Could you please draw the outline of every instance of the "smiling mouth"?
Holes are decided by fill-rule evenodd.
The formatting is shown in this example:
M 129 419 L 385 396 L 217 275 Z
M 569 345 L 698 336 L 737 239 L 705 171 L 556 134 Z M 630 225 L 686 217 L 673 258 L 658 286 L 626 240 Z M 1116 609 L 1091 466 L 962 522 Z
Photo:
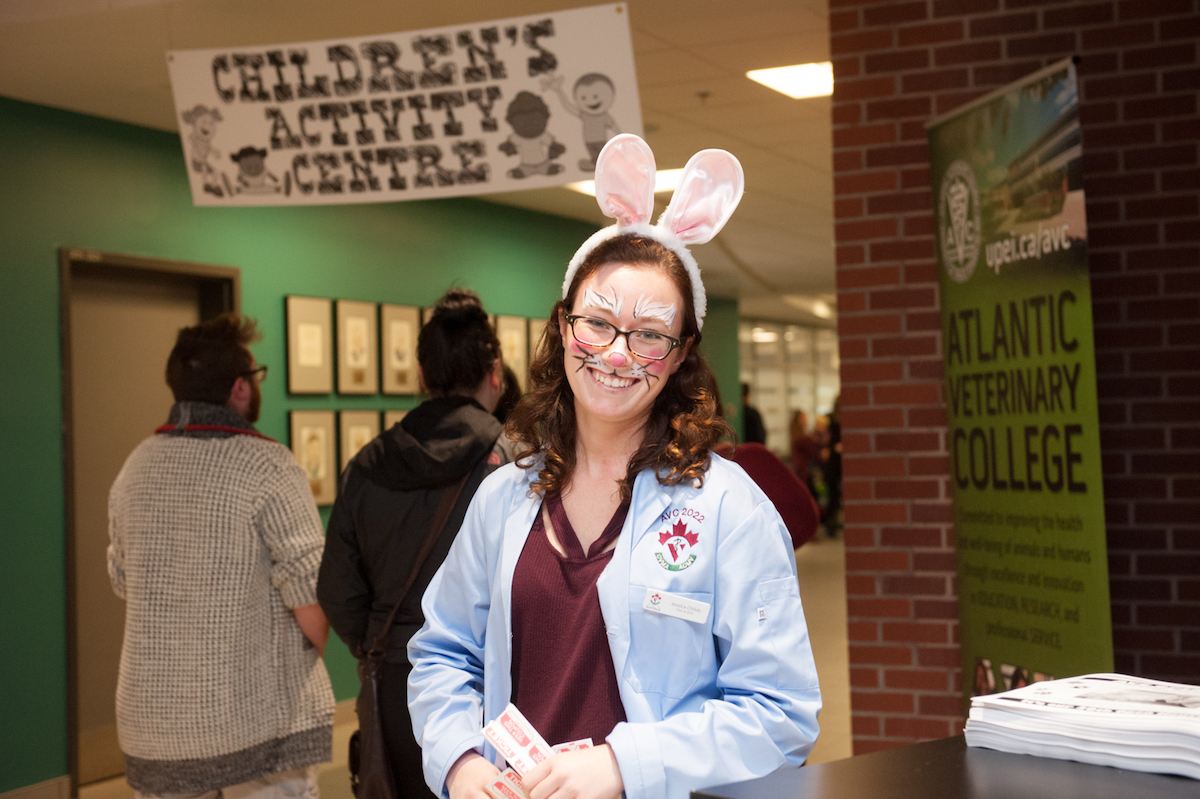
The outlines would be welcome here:
M 605 373 L 589 367 L 588 371 L 595 381 L 609 388 L 621 389 L 630 387 L 637 382 L 637 378 L 622 378 L 614 374 Z
M 598 102 L 594 104 L 585 104 L 589 110 L 595 110 L 599 109 L 603 104 Z

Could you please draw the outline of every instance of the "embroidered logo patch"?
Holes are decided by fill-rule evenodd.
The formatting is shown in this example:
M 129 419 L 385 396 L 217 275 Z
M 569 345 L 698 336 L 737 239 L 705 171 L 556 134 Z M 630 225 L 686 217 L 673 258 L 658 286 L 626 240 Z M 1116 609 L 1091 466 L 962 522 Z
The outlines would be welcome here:
M 654 554 L 662 567 L 670 571 L 681 571 L 687 568 L 695 562 L 697 556 L 693 550 L 698 540 L 698 533 L 689 531 L 685 522 L 681 518 L 667 530 L 660 532 L 659 537 L 660 550 Z

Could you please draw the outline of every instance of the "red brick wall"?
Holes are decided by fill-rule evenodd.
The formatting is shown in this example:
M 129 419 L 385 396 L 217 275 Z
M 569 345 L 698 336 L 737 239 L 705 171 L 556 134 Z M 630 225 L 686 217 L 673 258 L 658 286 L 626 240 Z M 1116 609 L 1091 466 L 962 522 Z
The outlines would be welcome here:
M 1146 676 L 1200 682 L 1200 171 L 1197 161 L 1200 12 L 1198 0 L 1053 1 L 1049 0 L 830 0 L 831 50 L 836 79 L 833 101 L 837 273 L 842 371 L 847 572 L 853 723 L 856 754 L 957 733 L 962 726 L 954 556 L 931 192 L 924 121 L 1062 58 L 1079 54 L 1085 173 L 1117 670 Z

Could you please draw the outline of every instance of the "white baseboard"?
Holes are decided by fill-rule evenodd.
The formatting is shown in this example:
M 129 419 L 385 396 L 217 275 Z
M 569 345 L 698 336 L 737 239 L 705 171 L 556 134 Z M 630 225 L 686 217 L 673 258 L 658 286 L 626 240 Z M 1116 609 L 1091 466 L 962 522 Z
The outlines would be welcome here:
M 66 775 L 35 784 L 0 793 L 0 799 L 70 799 L 70 778 Z

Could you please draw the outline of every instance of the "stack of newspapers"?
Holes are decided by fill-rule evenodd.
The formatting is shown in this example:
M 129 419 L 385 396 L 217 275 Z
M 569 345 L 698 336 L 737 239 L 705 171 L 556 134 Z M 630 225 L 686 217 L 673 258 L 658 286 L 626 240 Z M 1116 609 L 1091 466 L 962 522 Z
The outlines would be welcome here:
M 1200 686 L 1164 682 L 1115 674 L 1095 674 L 1037 683 L 1001 693 L 973 697 L 965 732 L 967 745 L 1020 754 L 1029 754 L 1140 771 L 1173 774 L 1200 779 Z

